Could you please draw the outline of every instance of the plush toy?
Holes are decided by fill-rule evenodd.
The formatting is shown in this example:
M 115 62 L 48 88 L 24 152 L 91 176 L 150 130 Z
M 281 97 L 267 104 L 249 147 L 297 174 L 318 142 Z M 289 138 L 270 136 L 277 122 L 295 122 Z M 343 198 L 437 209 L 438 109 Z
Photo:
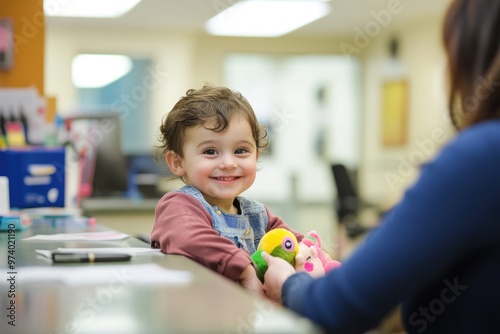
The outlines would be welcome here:
M 295 258 L 295 268 L 297 272 L 305 271 L 310 275 L 315 278 L 323 276 L 325 274 L 325 270 L 322 262 L 318 256 L 318 251 L 315 246 L 308 246 L 303 243 L 299 243 L 299 251 Z
M 338 261 L 329 259 L 326 254 L 322 249 L 322 245 L 320 236 L 317 232 L 313 230 L 306 234 L 300 244 L 300 250 L 297 257 L 301 259 L 299 263 L 303 266 L 296 265 L 295 267 L 297 271 L 306 271 L 313 274 L 316 278 L 320 272 L 317 268 L 312 268 L 317 266 L 318 262 L 316 258 L 322 263 L 324 273 L 325 273 L 340 266 L 342 264 Z M 309 248 L 312 247 L 316 249 L 315 253 Z
M 277 228 L 267 232 L 260 241 L 256 252 L 251 255 L 252 260 L 256 269 L 258 278 L 264 283 L 264 275 L 268 267 L 266 261 L 261 257 L 262 250 L 273 256 L 281 258 L 285 260 L 295 267 L 295 258 L 298 252 L 298 242 L 294 234 L 283 228 Z

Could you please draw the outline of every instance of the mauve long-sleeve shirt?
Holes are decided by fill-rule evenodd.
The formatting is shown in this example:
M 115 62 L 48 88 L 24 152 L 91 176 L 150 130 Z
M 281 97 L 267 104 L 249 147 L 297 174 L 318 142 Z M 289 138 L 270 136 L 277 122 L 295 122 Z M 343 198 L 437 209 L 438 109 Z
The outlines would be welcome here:
M 161 198 L 156 207 L 155 214 L 155 220 L 151 236 L 151 247 L 159 248 L 165 253 L 183 255 L 234 281 L 238 281 L 239 276 L 248 265 L 253 263 L 248 252 L 240 248 L 231 240 L 223 236 L 214 228 L 212 217 L 198 199 L 188 194 L 176 191 L 168 193 Z M 268 218 L 267 231 L 277 228 L 284 228 L 292 232 L 297 237 L 298 241 L 302 240 L 303 234 L 293 230 L 280 217 L 273 214 L 266 206 L 265 208 Z

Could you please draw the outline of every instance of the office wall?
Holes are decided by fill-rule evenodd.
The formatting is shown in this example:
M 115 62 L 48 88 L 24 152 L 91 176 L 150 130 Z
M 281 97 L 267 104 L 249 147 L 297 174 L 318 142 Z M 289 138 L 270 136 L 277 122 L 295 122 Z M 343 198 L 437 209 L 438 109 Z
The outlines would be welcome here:
M 222 83 L 223 79 L 223 62 L 225 57 L 231 53 L 256 53 L 280 55 L 333 54 L 340 54 L 340 43 L 343 39 L 342 36 L 302 37 L 292 37 L 286 36 L 279 38 L 250 38 L 216 37 L 203 35 L 199 35 L 196 39 L 195 44 L 195 51 L 197 56 L 194 60 L 193 82 L 200 85 L 208 80 L 216 84 Z
M 362 84 L 359 88 L 362 106 L 361 157 L 359 169 L 361 193 L 369 199 L 384 203 L 391 203 L 399 198 L 407 186 L 412 183 L 418 172 L 418 164 L 434 155 L 436 151 L 452 134 L 445 114 L 444 85 L 441 78 L 444 73 L 444 57 L 440 42 L 441 18 L 426 18 L 419 21 L 393 24 L 383 28 L 378 35 L 373 37 L 367 47 L 360 48 L 362 79 Z M 230 52 L 290 55 L 311 54 L 343 54 L 342 42 L 353 42 L 352 36 L 328 36 L 312 38 L 299 38 L 285 37 L 277 39 L 227 38 L 175 33 L 170 31 L 133 30 L 127 31 L 109 29 L 103 30 L 59 28 L 48 26 L 46 30 L 47 37 L 46 50 L 46 90 L 48 94 L 57 96 L 61 111 L 69 110 L 74 106 L 75 92 L 71 83 L 70 72 L 71 60 L 75 54 L 84 52 L 107 53 L 118 53 L 151 57 L 159 84 L 151 93 L 153 108 L 151 145 L 153 144 L 160 119 L 189 87 L 198 87 L 207 82 L 223 84 L 223 60 Z M 380 140 L 381 100 L 381 84 L 387 76 L 385 69 L 388 56 L 388 41 L 396 33 L 401 43 L 400 58 L 410 89 L 408 112 L 408 139 L 406 144 L 400 147 L 383 147 Z M 295 147 L 289 145 L 288 150 L 294 151 Z M 330 202 L 331 197 L 322 199 Z
M 0 70 L 0 87 L 36 87 L 40 95 L 44 95 L 44 65 L 45 23 L 45 19 L 41 0 L 2 0 L 0 6 L 0 18 L 8 18 L 12 20 L 14 39 L 14 44 L 13 65 L 11 70 Z
M 256 181 L 246 194 L 253 198 L 258 198 L 265 202 L 278 201 L 322 202 L 331 201 L 334 191 L 330 166 L 333 161 L 342 162 L 350 166 L 358 166 L 360 150 L 360 118 L 359 63 L 339 55 L 310 55 L 276 56 L 265 54 L 235 54 L 227 59 L 225 70 L 225 84 L 243 93 L 252 105 L 263 126 L 267 126 L 270 140 L 270 154 L 261 155 Z
M 59 109 L 62 114 L 70 113 L 76 108 L 77 94 L 71 80 L 71 62 L 75 55 L 82 53 L 97 53 L 124 54 L 142 58 L 149 58 L 154 65 L 149 69 L 148 74 L 138 88 L 144 89 L 151 99 L 152 110 L 148 111 L 152 113 L 150 126 L 152 130 L 150 138 L 150 145 L 156 144 L 155 138 L 161 119 L 186 90 L 193 85 L 192 81 L 193 61 L 195 54 L 193 50 L 193 37 L 187 34 L 157 31 L 144 31 L 136 30 L 126 31 L 109 29 L 105 31 L 89 29 L 80 29 L 76 27 L 72 29 L 52 27 L 48 26 L 47 31 L 46 56 L 46 89 L 49 94 L 57 96 Z M 129 96 L 132 92 L 122 92 Z M 125 97 L 121 103 L 127 103 Z
M 180 96 L 189 88 L 199 87 L 205 83 L 222 84 L 223 76 L 222 70 L 224 57 L 231 52 L 256 52 L 290 54 L 330 54 L 339 52 L 339 40 L 331 37 L 315 38 L 297 38 L 261 39 L 245 38 L 245 39 L 213 37 L 157 30 L 139 30 L 93 29 L 76 27 L 70 28 L 47 25 L 46 30 L 47 37 L 45 59 L 47 91 L 57 96 L 59 109 L 64 112 L 75 106 L 76 92 L 72 86 L 70 69 L 73 57 L 80 53 L 116 53 L 134 55 L 140 57 L 150 57 L 156 65 L 154 69 L 161 80 L 161 84 L 153 93 L 155 121 L 159 121 L 166 111 L 170 109 Z
M 331 153 L 323 159 L 318 158 L 313 150 L 313 143 L 316 136 L 317 108 L 309 99 L 314 85 L 313 80 L 323 81 L 335 92 L 328 107 L 340 107 L 330 111 L 327 118 L 336 122 L 328 122 L 328 129 L 330 133 L 339 131 L 338 125 L 343 123 L 339 118 L 349 118 L 344 110 L 353 110 L 356 114 L 354 118 L 358 117 L 357 106 L 351 107 L 343 98 L 359 98 L 356 77 L 359 65 L 355 62 L 342 64 L 342 58 L 336 62 L 331 59 L 322 58 L 321 55 L 337 55 L 341 53 L 339 46 L 344 37 L 340 36 L 329 36 L 301 38 L 287 36 L 275 39 L 239 38 L 200 36 L 196 43 L 196 53 L 200 56 L 195 59 L 195 81 L 202 85 L 207 79 L 214 83 L 225 83 L 223 67 L 226 57 L 233 53 L 248 54 L 259 54 L 283 58 L 280 67 L 287 68 L 287 73 L 278 79 L 282 81 L 282 87 L 274 92 L 280 96 L 274 99 L 289 117 L 274 136 L 274 145 L 275 153 L 271 156 L 263 156 L 254 186 L 247 191 L 247 195 L 267 203 L 275 201 L 328 202 L 332 201 L 334 192 L 333 181 L 328 165 L 328 158 L 334 159 Z M 309 73 L 317 70 L 316 75 Z M 345 136 L 346 141 L 350 136 Z
M 407 187 L 413 183 L 419 172 L 420 165 L 433 158 L 438 151 L 453 135 L 446 108 L 445 65 L 444 51 L 441 44 L 441 17 L 423 23 L 418 21 L 405 23 L 396 29 L 388 29 L 382 32 L 365 51 L 363 55 L 364 73 L 364 90 L 362 162 L 360 172 L 360 183 L 363 195 L 369 199 L 389 205 L 400 199 Z M 389 147 L 384 147 L 381 140 L 382 86 L 383 82 L 394 77 L 404 78 L 408 81 L 409 93 L 407 120 L 407 140 L 405 145 Z M 399 72 L 394 73 L 389 65 L 389 40 L 395 35 L 400 42 L 399 59 L 401 66 Z
M 161 76 L 162 84 L 150 91 L 153 107 L 151 111 L 153 115 L 151 125 L 150 146 L 156 145 L 156 134 L 161 119 L 187 89 L 194 87 L 200 87 L 205 83 L 224 84 L 223 67 L 225 57 L 234 52 L 264 53 L 284 56 L 288 55 L 331 54 L 339 54 L 339 40 L 331 37 L 307 38 L 255 39 L 218 38 L 201 35 L 180 34 L 158 31 L 130 31 L 79 29 L 63 29 L 48 26 L 47 31 L 47 89 L 50 93 L 58 96 L 61 113 L 71 113 L 77 99 L 76 92 L 72 84 L 70 71 L 72 58 L 79 53 L 117 53 L 133 55 L 139 57 L 150 57 L 155 66 L 154 70 Z M 291 197 L 293 187 L 290 182 L 293 176 L 289 168 L 282 166 L 276 158 L 270 160 L 263 157 L 262 162 L 262 170 L 258 176 L 258 182 L 252 190 L 255 197 L 264 201 L 288 201 Z M 331 181 L 326 165 L 315 164 L 316 167 L 304 174 L 309 176 L 308 180 L 303 177 L 298 181 L 302 184 L 299 190 L 310 201 L 332 201 L 332 183 L 323 181 L 326 178 Z M 337 69 L 333 69 L 332 78 L 336 79 L 339 92 L 346 89 L 355 90 L 351 78 L 342 79 L 345 71 L 334 77 Z M 296 151 L 301 148 L 283 141 L 279 148 L 285 156 L 297 157 Z M 298 97 L 300 92 L 288 92 Z M 306 135 L 312 131 L 297 131 Z M 291 134 L 297 139 L 296 132 Z M 300 154 L 302 161 L 305 155 Z

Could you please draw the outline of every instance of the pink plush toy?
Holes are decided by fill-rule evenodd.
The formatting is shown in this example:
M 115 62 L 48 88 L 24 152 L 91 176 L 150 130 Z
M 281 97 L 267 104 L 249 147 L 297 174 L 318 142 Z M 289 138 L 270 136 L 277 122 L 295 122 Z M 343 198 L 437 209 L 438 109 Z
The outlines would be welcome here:
M 298 271 L 305 271 L 309 273 L 314 277 L 318 277 L 331 270 L 337 268 L 342 264 L 338 261 L 329 259 L 326 254 L 322 249 L 321 239 L 318 233 L 313 230 L 306 234 L 303 239 L 299 244 L 299 252 L 296 257 L 296 264 L 295 269 Z M 318 266 L 322 266 L 322 270 L 318 268 Z
M 295 268 L 297 272 L 305 271 L 310 275 L 315 278 L 322 276 L 326 273 L 322 262 L 319 258 L 317 249 L 313 246 L 307 246 L 306 244 L 300 243 L 298 253 L 295 258 Z

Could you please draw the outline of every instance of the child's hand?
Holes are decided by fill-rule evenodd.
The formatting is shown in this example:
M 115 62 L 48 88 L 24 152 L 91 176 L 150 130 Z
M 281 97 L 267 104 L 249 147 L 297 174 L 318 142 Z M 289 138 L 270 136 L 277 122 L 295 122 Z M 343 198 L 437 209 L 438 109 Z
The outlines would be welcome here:
M 265 296 L 261 282 L 257 276 L 255 269 L 252 265 L 248 265 L 244 270 L 240 276 L 239 279 L 240 284 L 246 289 L 258 294 L 262 296 Z

